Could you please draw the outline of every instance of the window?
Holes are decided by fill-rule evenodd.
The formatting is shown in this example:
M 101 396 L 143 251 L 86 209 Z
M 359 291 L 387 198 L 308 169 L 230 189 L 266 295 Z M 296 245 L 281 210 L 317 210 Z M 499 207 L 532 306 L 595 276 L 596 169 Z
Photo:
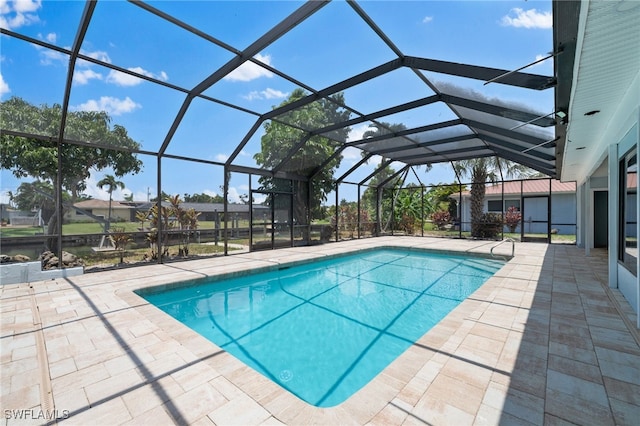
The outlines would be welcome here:
M 637 239 L 638 203 L 637 192 L 637 174 L 638 170 L 637 159 L 637 147 L 630 151 L 620 160 L 619 175 L 620 207 L 619 212 L 619 241 L 618 260 L 637 277 L 636 267 L 638 254 Z
M 489 200 L 488 203 L 488 212 L 502 212 L 502 201 L 500 200 Z
M 502 200 L 489 200 L 488 203 L 488 209 L 487 207 L 488 212 L 498 212 L 498 213 L 502 212 Z M 506 212 L 510 207 L 515 206 L 518 211 L 520 211 L 520 200 L 504 200 L 504 211 Z
M 505 200 L 505 211 L 509 211 L 507 210 L 511 207 L 515 207 L 517 211 L 520 211 L 520 200 Z

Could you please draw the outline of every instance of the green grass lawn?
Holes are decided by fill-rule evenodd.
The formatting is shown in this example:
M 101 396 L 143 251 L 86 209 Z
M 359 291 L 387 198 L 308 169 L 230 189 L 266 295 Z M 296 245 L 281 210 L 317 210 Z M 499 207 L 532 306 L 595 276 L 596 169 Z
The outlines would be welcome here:
M 85 246 L 74 247 L 68 246 L 63 249 L 72 253 L 83 259 L 88 267 L 98 265 L 105 266 L 116 265 L 120 262 L 120 253 L 116 251 L 107 251 L 95 252 L 91 247 Z M 102 226 L 97 223 L 74 223 L 63 225 L 63 235 L 100 234 L 104 231 Z M 131 264 L 141 262 L 150 255 L 150 250 L 146 244 L 137 246 L 133 243 L 129 243 L 124 253 L 124 263 Z M 221 254 L 225 248 L 222 240 L 218 245 L 208 244 L 197 244 L 194 239 L 189 246 L 189 255 L 199 255 L 203 256 Z M 43 227 L 14 227 L 9 226 L 0 228 L 0 237 L 25 237 L 43 233 Z M 425 223 L 424 236 L 434 236 L 456 238 L 460 236 L 460 232 L 455 230 L 438 230 L 430 223 Z M 124 228 L 125 232 L 133 233 L 138 232 L 141 224 L 137 222 L 121 222 L 111 224 L 111 229 L 118 228 Z M 552 243 L 575 243 L 576 235 L 552 234 Z M 211 221 L 204 221 L 199 223 L 198 229 L 215 229 L 215 223 Z M 178 246 L 172 241 L 168 251 L 171 257 L 178 255 Z M 503 238 L 512 238 L 516 241 L 520 241 L 521 233 L 505 233 Z M 230 240 L 230 244 L 250 244 L 246 238 L 242 240 Z M 462 232 L 462 238 L 470 238 L 470 232 Z M 542 234 L 538 235 L 527 234 L 527 236 L 547 237 Z M 421 231 L 417 228 L 416 235 L 420 235 Z M 248 226 L 246 221 L 239 226 Z M 350 236 L 342 235 L 343 238 L 354 238 Z M 149 227 L 149 223 L 145 223 L 145 227 Z M 362 235 L 367 235 L 364 231 Z
M 99 234 L 103 232 L 103 225 L 93 222 L 91 223 L 72 223 L 63 225 L 63 235 Z M 8 226 L 0 228 L 0 237 L 17 237 L 32 236 L 43 233 L 43 228 L 34 226 L 28 227 L 15 227 Z M 124 228 L 124 232 L 139 232 L 139 228 L 141 227 L 141 223 L 137 222 L 116 222 L 111 224 L 111 229 L 118 228 Z M 198 229 L 215 229 L 215 222 L 211 221 L 203 221 L 198 223 Z M 149 223 L 145 222 L 145 230 L 149 228 Z
M 65 247 L 65 251 L 72 253 L 84 260 L 85 266 L 89 267 L 99 265 L 106 266 L 119 264 L 120 260 L 120 252 L 116 250 L 96 252 L 89 247 L 84 246 L 78 247 Z M 189 256 L 203 256 L 220 254 L 225 250 L 222 243 L 218 245 L 189 244 Z M 150 249 L 146 248 L 131 248 L 124 250 L 123 257 L 124 263 L 129 264 L 135 264 L 143 261 L 145 257 L 150 255 Z M 178 246 L 172 244 L 169 248 L 170 257 L 177 256 Z
M 33 236 L 39 233 L 43 233 L 43 227 L 2 227 L 0 230 L 0 237 L 20 237 Z

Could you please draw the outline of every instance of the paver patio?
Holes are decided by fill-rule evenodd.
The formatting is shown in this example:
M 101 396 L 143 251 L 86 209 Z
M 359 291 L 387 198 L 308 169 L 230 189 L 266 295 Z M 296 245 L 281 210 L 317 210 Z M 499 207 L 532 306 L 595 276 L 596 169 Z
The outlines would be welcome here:
M 48 281 L 1 286 L 1 409 L 7 424 L 44 424 L 53 416 L 62 424 L 458 424 L 636 424 L 640 416 L 640 341 L 633 311 L 617 290 L 608 290 L 606 253 L 594 250 L 588 258 L 576 246 L 516 243 L 515 257 L 478 290 L 350 399 L 334 408 L 316 408 L 300 400 L 131 292 L 135 289 L 197 278 L 208 275 L 262 268 L 375 246 L 400 246 L 488 254 L 495 242 L 403 237 L 382 237 L 315 246 L 249 253 L 176 263 L 128 268 Z M 511 247 L 506 243 L 494 250 L 499 254 L 510 253 Z

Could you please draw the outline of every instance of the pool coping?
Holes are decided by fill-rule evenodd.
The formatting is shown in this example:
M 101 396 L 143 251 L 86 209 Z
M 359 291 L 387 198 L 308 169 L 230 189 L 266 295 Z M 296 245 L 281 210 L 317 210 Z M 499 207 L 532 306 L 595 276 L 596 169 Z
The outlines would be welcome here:
M 274 272 L 299 266 L 313 264 L 318 261 L 324 261 L 360 255 L 365 253 L 386 250 L 403 250 L 404 252 L 455 256 L 460 259 L 471 258 L 483 259 L 495 261 L 498 269 L 483 281 L 468 297 L 472 296 L 489 279 L 508 262 L 501 259 L 497 259 L 493 256 L 482 253 L 465 253 L 448 250 L 447 251 L 421 248 L 417 247 L 404 247 L 396 245 L 384 245 L 377 247 L 358 248 L 354 250 L 290 262 L 281 263 L 277 265 L 263 266 L 252 269 L 246 269 L 203 277 L 197 279 L 150 286 L 144 286 L 133 290 L 133 293 L 152 305 L 165 314 L 175 319 L 183 325 L 188 326 L 172 315 L 164 311 L 153 303 L 148 301 L 145 296 L 161 293 L 168 291 L 224 282 L 235 278 L 253 276 L 265 273 Z M 335 406 L 339 406 L 348 400 L 356 392 Z M 222 350 L 216 343 L 207 338 L 217 349 Z M 424 335 L 440 321 L 439 321 L 423 333 Z M 463 298 L 455 307 L 464 301 Z M 213 287 L 210 291 L 216 291 Z M 283 387 L 285 391 L 292 393 Z M 330 407 L 317 407 L 321 408 L 332 408 Z M 384 367 L 380 372 L 384 371 Z M 308 402 L 304 403 L 312 405 Z
M 147 309 L 145 315 L 155 323 L 164 319 L 162 328 L 172 334 L 177 341 L 191 350 L 209 366 L 230 382 L 239 387 L 249 398 L 257 403 L 273 417 L 286 424 L 328 424 L 343 423 L 364 424 L 369 422 L 389 404 L 400 404 L 399 395 L 416 378 L 425 379 L 419 373 L 426 368 L 434 357 L 445 354 L 454 349 L 453 340 L 442 338 L 443 330 L 461 329 L 466 316 L 479 316 L 477 302 L 468 300 L 481 294 L 490 295 L 500 282 L 500 273 L 507 266 L 508 262 L 468 298 L 455 308 L 449 314 L 393 361 L 366 385 L 344 402 L 334 407 L 320 408 L 307 403 L 245 364 L 186 326 L 146 301 L 138 292 L 142 289 L 177 288 L 187 283 L 215 277 L 221 279 L 242 275 L 276 270 L 284 265 L 290 266 L 380 248 L 399 248 L 424 251 L 442 254 L 450 254 L 492 258 L 488 251 L 496 242 L 472 242 L 467 250 L 433 248 L 427 240 L 411 238 L 400 240 L 395 237 L 388 242 L 371 248 L 366 241 L 344 242 L 340 251 L 336 253 L 318 253 L 318 246 L 311 247 L 309 257 L 290 261 L 286 255 L 281 262 L 279 253 L 288 249 L 250 253 L 262 258 L 251 265 L 238 265 L 236 270 L 220 274 L 218 273 L 183 282 L 170 282 L 158 285 L 134 286 L 118 290 L 117 294 L 132 306 L 147 305 L 157 312 L 151 314 Z M 217 357 L 207 358 L 216 353 L 225 353 L 224 362 L 217 362 Z M 209 351 L 202 351 L 202 345 L 211 347 Z M 461 333 L 456 333 L 456 340 L 462 338 Z M 297 252 L 301 248 L 291 248 Z M 345 248 L 345 244 L 354 246 Z
M 154 294 L 165 291 L 200 285 L 204 282 L 209 283 L 261 273 L 270 272 L 311 263 L 317 260 L 329 260 L 345 256 L 353 255 L 370 251 L 388 249 L 397 249 L 401 248 L 408 251 L 412 251 L 445 255 L 452 255 L 474 257 L 507 263 L 513 257 L 504 255 L 501 260 L 490 254 L 480 253 L 471 253 L 449 250 L 441 250 L 411 246 L 383 245 L 381 246 L 360 248 L 340 253 L 335 253 L 324 255 L 319 255 L 314 258 L 304 259 L 265 266 L 204 276 L 190 280 L 182 281 L 177 281 L 164 284 L 148 285 L 144 285 L 133 290 L 139 296 L 143 295 Z

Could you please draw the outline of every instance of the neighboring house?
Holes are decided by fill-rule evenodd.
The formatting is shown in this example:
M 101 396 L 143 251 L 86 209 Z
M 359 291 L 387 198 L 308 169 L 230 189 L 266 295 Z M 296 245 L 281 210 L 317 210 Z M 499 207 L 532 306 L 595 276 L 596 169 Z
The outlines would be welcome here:
M 73 205 L 78 209 L 69 209 L 65 214 L 65 220 L 69 222 L 95 222 L 95 219 L 90 216 L 85 214 L 84 212 L 106 219 L 109 217 L 109 201 L 92 199 L 79 202 Z M 135 221 L 135 211 L 134 207 L 122 203 L 115 200 L 111 202 L 111 222 L 126 221 Z
M 484 201 L 484 211 L 494 213 L 506 212 L 512 205 L 523 214 L 525 233 L 547 234 L 549 225 L 549 206 L 551 214 L 551 228 L 556 230 L 560 234 L 576 234 L 576 182 L 562 182 L 552 179 L 536 179 L 532 180 L 512 181 L 495 184 L 487 184 Z M 452 194 L 451 198 L 455 199 L 459 204 L 458 212 L 461 213 L 462 231 L 470 231 L 471 216 L 470 211 L 470 191 L 465 191 L 460 194 Z M 521 232 L 520 224 L 515 232 Z M 509 232 L 506 225 L 505 232 Z
M 43 226 L 45 222 L 43 219 L 42 210 L 38 209 L 34 209 L 33 211 L 22 211 L 13 209 L 5 204 L 0 204 L 0 218 L 2 222 L 11 224 L 13 226 Z
M 193 209 L 201 214 L 197 217 L 199 221 L 211 221 L 222 220 L 224 213 L 224 203 L 203 203 L 183 202 L 179 205 L 186 210 Z M 249 204 L 227 204 L 227 211 L 231 220 L 249 220 Z M 153 202 L 138 204 L 135 210 L 146 212 L 156 203 Z M 253 205 L 254 214 L 262 215 L 262 212 L 269 213 L 269 207 L 258 205 Z M 169 207 L 170 203 L 163 201 L 162 203 L 163 207 Z

